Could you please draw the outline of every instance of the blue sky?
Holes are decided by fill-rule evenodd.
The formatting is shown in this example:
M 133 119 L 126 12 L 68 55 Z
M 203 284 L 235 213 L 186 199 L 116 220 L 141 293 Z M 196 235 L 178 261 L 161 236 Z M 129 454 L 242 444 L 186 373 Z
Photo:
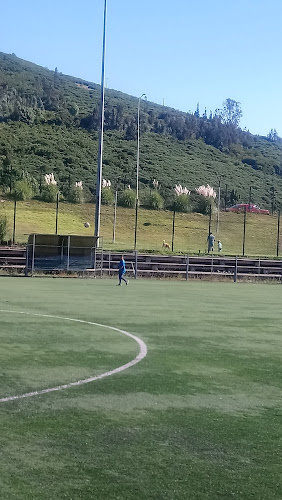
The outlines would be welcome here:
M 240 102 L 243 111 L 242 128 L 246 127 L 254 134 L 266 135 L 272 127 L 282 136 L 281 90 L 282 70 L 281 58 L 282 36 L 282 4 L 281 0 L 190 0 L 108 0 L 106 74 L 108 86 L 136 96 L 146 93 L 149 100 L 162 104 L 164 99 L 166 105 L 185 111 L 194 111 L 199 101 L 201 113 L 222 107 L 222 103 L 227 97 Z M 38 0 L 14 0 L 1 5 L 0 51 L 10 53 L 52 69 L 58 67 L 59 71 L 100 83 L 103 10 L 104 0 L 86 0 L 82 2 L 71 0 L 49 0 L 45 2 Z

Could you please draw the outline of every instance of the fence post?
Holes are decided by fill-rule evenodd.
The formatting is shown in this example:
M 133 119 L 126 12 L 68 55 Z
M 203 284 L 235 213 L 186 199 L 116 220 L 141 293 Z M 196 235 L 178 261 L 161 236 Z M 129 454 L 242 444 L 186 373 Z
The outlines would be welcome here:
M 93 268 L 96 272 L 96 245 L 95 243 L 93 254 Z
M 109 275 L 110 277 L 111 265 L 111 251 L 109 251 L 109 258 L 108 256 L 109 260 L 109 270 L 108 268 Z
M 67 254 L 67 271 L 69 271 L 70 257 L 70 235 L 68 235 L 68 239 Z
M 138 265 L 138 252 L 136 249 L 135 254 L 135 279 L 137 279 Z
M 117 191 L 116 189 L 115 195 L 114 212 L 113 229 L 113 241 L 111 242 L 115 243 L 115 238 L 116 226 L 116 222 L 117 206 Z
M 55 232 L 56 236 L 58 233 L 58 220 L 59 204 L 59 192 L 57 192 L 56 203 L 56 217 Z
M 135 215 L 135 223 L 134 240 L 134 250 L 136 250 L 137 244 L 137 234 L 138 218 L 138 198 L 136 198 Z
M 17 202 L 15 198 L 14 203 L 14 212 L 13 229 L 13 234 L 12 241 L 13 245 L 15 244 L 15 240 L 16 226 L 16 212 Z
M 189 276 L 189 256 L 187 253 L 186 260 L 186 281 L 188 280 Z
M 173 212 L 173 219 L 172 234 L 172 253 L 174 250 L 174 242 L 175 226 L 175 209 Z
M 36 236 L 37 235 L 33 234 L 33 238 L 32 251 L 32 261 L 31 272 L 32 276 L 34 272 L 34 268 L 35 254 L 35 248 Z
M 245 243 L 246 227 L 246 208 L 245 206 L 244 214 L 244 218 L 243 235 L 243 246 L 242 253 L 244 257 L 245 254 Z
M 219 216 L 220 210 L 220 204 L 221 188 L 221 181 L 219 177 L 218 195 L 218 201 L 217 214 L 217 218 L 216 231 L 218 234 L 219 230 L 219 220 L 220 214 Z
M 238 268 L 237 255 L 235 258 L 234 276 L 234 282 L 237 282 L 237 272 Z
M 103 276 L 103 246 L 101 249 L 101 271 L 100 278 L 104 277 Z
M 29 246 L 27 242 L 26 251 L 26 261 L 25 272 L 25 276 L 28 276 L 28 269 L 29 253 Z
M 277 242 L 276 255 L 278 258 L 279 254 L 279 247 L 280 231 L 280 209 L 278 212 L 277 229 Z
M 212 209 L 210 204 L 209 220 L 209 224 L 208 237 L 210 236 L 211 232 L 211 228 L 212 214 Z M 208 254 L 210 250 L 209 249 L 209 237 L 208 239 Z

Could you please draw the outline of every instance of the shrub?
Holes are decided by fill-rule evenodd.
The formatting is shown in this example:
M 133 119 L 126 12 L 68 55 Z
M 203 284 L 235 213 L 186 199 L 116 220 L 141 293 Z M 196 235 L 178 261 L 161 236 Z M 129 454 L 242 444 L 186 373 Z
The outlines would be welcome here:
M 41 197 L 42 201 L 49 202 L 47 203 L 52 203 L 56 202 L 57 195 L 58 191 L 58 187 L 57 186 L 53 184 L 48 184 L 50 185 L 45 185 L 42 190 Z
M 84 201 L 84 194 L 82 189 L 74 186 L 74 187 L 71 188 L 66 198 L 68 202 L 78 204 L 82 204 Z
M 6 215 L 0 215 L 0 241 L 3 241 L 5 238 L 7 231 L 8 224 L 8 220 Z
M 156 191 L 150 192 L 148 191 L 144 194 L 142 202 L 143 206 L 149 209 L 156 210 L 160 210 L 162 209 L 164 205 L 164 201 L 161 195 Z
M 191 195 L 191 199 L 192 211 L 195 212 L 200 213 L 204 215 L 208 215 L 210 212 L 210 208 L 211 206 L 213 211 L 214 207 L 215 207 L 213 198 L 208 197 L 204 197 L 204 196 L 197 193 L 192 193 Z
M 107 188 L 102 188 L 101 191 L 101 203 L 105 205 L 112 205 L 114 201 L 114 195 L 111 189 Z
M 12 194 L 12 198 L 18 201 L 24 201 L 28 199 L 31 199 L 33 195 L 33 191 L 31 186 L 27 180 L 20 180 L 15 183 Z
M 135 191 L 134 191 L 130 189 L 127 189 L 123 191 L 118 198 L 118 204 L 121 206 L 129 208 L 134 208 L 136 203 L 136 196 Z
M 172 202 L 171 202 L 169 207 L 171 210 L 175 210 L 177 212 L 183 212 L 185 213 L 189 211 L 190 207 L 190 198 L 189 196 L 185 194 L 180 194 L 182 195 L 176 196 L 174 197 Z

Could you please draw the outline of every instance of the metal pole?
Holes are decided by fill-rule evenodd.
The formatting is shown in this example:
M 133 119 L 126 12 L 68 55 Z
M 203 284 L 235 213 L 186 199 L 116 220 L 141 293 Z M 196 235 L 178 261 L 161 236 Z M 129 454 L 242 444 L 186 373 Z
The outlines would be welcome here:
M 212 213 L 212 209 L 210 204 L 209 222 L 209 224 L 208 237 L 209 237 L 211 233 L 211 227 Z M 208 254 L 209 252 L 209 240 L 208 242 Z
M 104 113 L 105 91 L 105 61 L 106 27 L 107 0 L 104 0 L 104 13 L 103 36 L 102 61 L 101 88 L 100 115 L 100 129 L 99 134 L 98 157 L 97 175 L 96 192 L 96 199 L 95 222 L 95 231 L 94 235 L 99 239 L 100 233 L 100 226 L 101 204 L 102 171 L 103 145 L 104 119 Z
M 56 220 L 55 233 L 57 236 L 58 232 L 58 220 L 59 204 L 59 192 L 57 193 L 56 204 Z
M 189 276 L 189 255 L 187 255 L 186 260 L 186 281 L 188 280 Z
M 9 185 L 10 189 L 10 194 L 12 191 L 12 176 L 13 168 L 11 164 L 10 169 L 10 187 Z
M 138 202 L 139 196 L 139 168 L 140 148 L 140 114 L 141 96 L 138 101 L 137 118 L 137 154 L 136 173 L 136 199 Z
M 93 268 L 96 272 L 96 243 L 94 248 L 93 255 Z
M 218 200 L 217 215 L 217 219 L 216 232 L 219 232 L 219 218 L 220 204 L 221 188 L 221 182 L 219 178 L 218 196 Z
M 251 189 L 252 189 L 250 185 L 249 190 L 249 204 L 248 202 L 249 207 L 249 211 L 250 211 L 251 199 Z
M 234 282 L 238 281 L 237 280 L 237 274 L 238 268 L 237 255 L 235 258 L 234 276 Z
M 280 231 L 280 209 L 278 212 L 277 229 L 277 242 L 276 255 L 278 258 L 279 254 L 279 247 Z
M 172 253 L 174 250 L 174 242 L 175 226 L 175 209 L 173 212 L 173 218 L 172 233 Z
M 113 243 L 115 243 L 115 239 L 116 223 L 117 206 L 117 191 L 116 189 L 115 196 L 114 212 L 113 229 Z
M 135 279 L 137 279 L 138 265 L 138 252 L 136 249 L 135 254 Z
M 103 264 L 104 266 L 103 259 L 103 246 L 101 249 L 101 271 L 100 278 L 104 277 L 103 276 Z
M 32 263 L 31 270 L 32 276 L 34 272 L 35 260 L 35 250 L 36 236 L 37 235 L 33 234 L 33 238 L 32 251 Z
M 243 249 L 242 251 L 244 257 L 245 254 L 245 242 L 246 226 L 246 208 L 245 206 L 244 215 L 244 220 L 243 235 Z
M 138 217 L 138 198 L 136 198 L 135 215 L 135 225 L 134 242 L 134 250 L 136 250 L 137 242 L 137 233 Z
M 15 198 L 14 203 L 14 212 L 13 229 L 13 236 L 12 241 L 13 245 L 15 244 L 15 240 L 16 224 L 16 210 L 17 202 Z
M 70 260 L 70 235 L 68 235 L 67 254 L 67 271 L 69 270 Z
M 139 169 L 140 147 L 140 111 L 141 101 L 142 97 L 147 97 L 145 96 L 147 95 L 143 94 L 139 97 L 138 101 L 137 116 L 137 151 L 136 172 L 136 198 L 135 219 L 135 231 L 134 246 L 134 250 L 136 250 L 137 240 L 137 234 L 138 214 L 139 192 Z
M 209 220 L 209 236 L 211 233 L 211 229 L 212 213 L 212 208 L 210 204 Z

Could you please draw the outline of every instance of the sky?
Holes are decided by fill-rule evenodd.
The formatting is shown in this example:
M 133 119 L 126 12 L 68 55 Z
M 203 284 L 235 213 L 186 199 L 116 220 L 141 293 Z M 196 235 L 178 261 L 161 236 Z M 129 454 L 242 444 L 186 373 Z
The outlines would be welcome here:
M 228 98 L 240 102 L 243 114 L 240 125 L 254 134 L 267 135 L 272 128 L 282 137 L 282 112 L 280 99 L 282 78 L 281 49 L 282 45 L 282 0 L 166 0 L 107 0 L 106 59 L 106 82 L 108 87 L 139 97 L 145 92 L 148 100 L 184 111 L 195 111 L 199 102 L 201 115 L 206 107 L 208 113 L 222 107 L 223 101 Z M 101 82 L 101 62 L 104 0 L 47 0 L 14 0 L 10 2 L 0 0 L 1 10 L 0 51 L 12 54 L 53 70 L 57 67 L 60 72 L 85 79 L 97 83 Z

